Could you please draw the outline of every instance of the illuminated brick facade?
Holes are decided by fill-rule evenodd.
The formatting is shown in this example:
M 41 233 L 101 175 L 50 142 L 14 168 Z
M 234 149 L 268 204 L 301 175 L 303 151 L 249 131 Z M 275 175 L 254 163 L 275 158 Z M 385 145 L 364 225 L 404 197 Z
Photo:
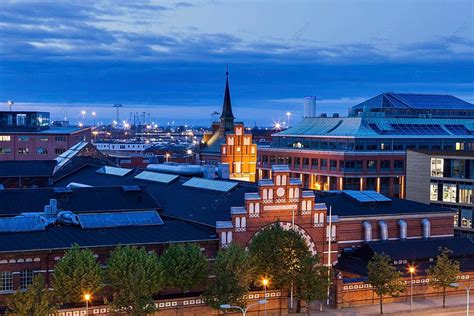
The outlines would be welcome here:
M 256 168 L 257 145 L 252 143 L 252 135 L 244 132 L 245 130 L 243 124 L 239 124 L 234 127 L 234 134 L 226 133 L 226 142 L 221 145 L 221 162 L 229 164 L 229 170 L 231 179 L 255 182 Z

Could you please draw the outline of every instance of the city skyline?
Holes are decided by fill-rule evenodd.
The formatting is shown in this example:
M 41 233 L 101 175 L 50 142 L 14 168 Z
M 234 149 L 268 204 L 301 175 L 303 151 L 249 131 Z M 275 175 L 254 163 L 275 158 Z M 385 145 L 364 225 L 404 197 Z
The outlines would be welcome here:
M 237 118 L 248 124 L 269 125 L 279 120 L 284 121 L 286 112 L 291 110 L 295 118 L 301 116 L 304 95 L 317 95 L 318 112 L 346 114 L 348 108 L 363 100 L 387 91 L 418 93 L 452 94 L 471 102 L 474 98 L 473 48 L 472 1 L 455 1 L 448 5 L 441 1 L 425 2 L 396 1 L 380 3 L 375 1 L 331 3 L 326 1 L 271 4 L 267 2 L 249 3 L 212 1 L 206 2 L 164 2 L 148 1 L 135 4 L 107 1 L 72 3 L 60 1 L 8 1 L 0 3 L 2 22 L 0 26 L 0 99 L 5 102 L 11 98 L 19 109 L 49 108 L 56 119 L 67 116 L 73 121 L 80 119 L 80 110 L 96 111 L 99 119 L 109 120 L 114 117 L 112 109 L 106 109 L 114 103 L 124 103 L 123 117 L 128 118 L 130 112 L 151 112 L 163 122 L 173 119 L 182 123 L 208 125 L 212 111 L 221 109 L 225 69 L 229 64 L 231 92 Z

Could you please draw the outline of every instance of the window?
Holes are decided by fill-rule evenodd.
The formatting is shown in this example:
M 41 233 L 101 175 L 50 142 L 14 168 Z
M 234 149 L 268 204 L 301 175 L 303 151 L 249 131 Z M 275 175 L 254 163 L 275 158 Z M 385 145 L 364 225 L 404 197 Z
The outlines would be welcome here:
M 42 155 L 46 155 L 48 153 L 47 148 L 42 147 L 38 147 L 37 150 L 37 154 Z
M 0 148 L 0 154 L 10 154 L 11 152 L 11 148 Z
M 436 183 L 431 183 L 430 186 L 430 201 L 438 201 L 438 184 Z
M 390 169 L 390 160 L 382 160 L 381 163 L 381 170 L 384 171 L 389 171 Z
M 456 202 L 456 185 L 454 184 L 443 184 L 443 201 L 446 202 L 452 202 L 452 203 Z
M 25 290 L 26 290 L 28 286 L 32 284 L 33 280 L 33 271 L 31 270 L 22 270 L 20 273 L 20 289 Z
M 0 291 L 12 291 L 13 289 L 13 276 L 11 271 L 1 271 L 0 274 Z
M 276 185 L 281 185 L 281 176 L 279 175 L 277 175 L 276 180 Z
M 17 114 L 16 119 L 16 125 L 19 126 L 25 126 L 26 124 L 26 114 Z
M 67 150 L 63 148 L 56 148 L 55 150 L 55 154 L 58 155 L 62 154 L 63 153 Z
M 27 154 L 29 153 L 29 149 L 27 148 L 18 148 L 18 154 L 22 155 L 23 154 Z
M 394 160 L 394 170 L 397 171 L 403 171 L 404 169 L 404 161 L 402 160 Z
M 55 141 L 66 141 L 66 136 L 55 136 Z
M 18 141 L 29 141 L 29 136 L 21 135 L 23 136 L 18 136 Z
M 465 161 L 463 160 L 455 159 L 451 161 L 451 177 L 456 178 L 465 178 Z
M 226 148 L 224 145 L 222 148 L 222 154 L 225 155 L 226 153 Z
M 311 169 L 318 169 L 318 161 L 320 160 L 316 159 L 311 159 Z
M 48 139 L 48 136 L 39 136 L 38 139 L 38 141 L 48 141 L 49 137 Z
M 7 141 L 11 141 L 11 136 L 7 135 L 0 135 L 0 142 Z
M 370 172 L 375 172 L 376 170 L 376 160 L 368 160 L 367 163 L 367 171 Z
M 473 194 L 473 186 L 471 185 L 460 185 L 459 188 L 459 202 L 461 203 L 468 204 L 472 204 L 473 202 L 473 198 L 472 200 Z
M 282 185 L 286 185 L 286 175 L 283 175 L 282 178 Z
M 253 203 L 249 203 L 249 214 L 253 214 L 254 212 L 254 204 Z
M 444 159 L 440 158 L 431 158 L 431 176 L 434 177 L 443 177 Z

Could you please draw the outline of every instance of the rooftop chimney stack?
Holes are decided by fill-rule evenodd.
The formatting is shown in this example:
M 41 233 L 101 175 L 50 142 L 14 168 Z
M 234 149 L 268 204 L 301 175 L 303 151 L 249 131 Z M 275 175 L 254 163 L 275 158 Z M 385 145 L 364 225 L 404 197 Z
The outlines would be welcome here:
M 304 113 L 303 118 L 309 118 L 316 117 L 316 96 L 306 96 L 304 100 Z

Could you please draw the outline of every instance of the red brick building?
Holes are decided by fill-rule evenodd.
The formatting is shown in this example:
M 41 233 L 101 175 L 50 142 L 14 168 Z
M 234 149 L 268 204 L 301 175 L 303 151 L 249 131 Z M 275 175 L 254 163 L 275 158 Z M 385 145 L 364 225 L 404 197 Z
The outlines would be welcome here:
M 74 145 L 82 141 L 90 142 L 91 136 L 91 129 L 74 126 L 50 126 L 49 112 L 10 112 L 2 111 L 0 114 L 0 160 L 52 160 L 67 150 Z

